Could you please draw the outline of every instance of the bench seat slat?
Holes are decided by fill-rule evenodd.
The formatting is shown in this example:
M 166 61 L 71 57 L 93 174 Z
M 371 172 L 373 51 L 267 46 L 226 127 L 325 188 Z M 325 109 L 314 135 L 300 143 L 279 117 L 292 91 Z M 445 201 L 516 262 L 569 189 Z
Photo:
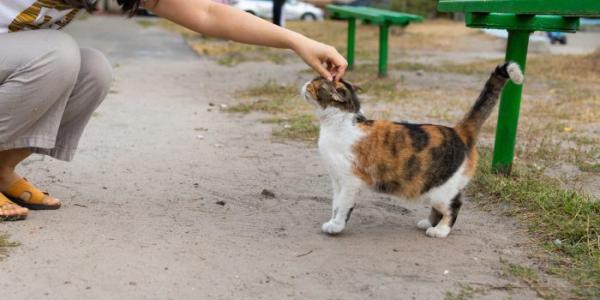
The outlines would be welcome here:
M 419 22 L 423 20 L 421 16 L 404 13 L 368 7 L 356 7 L 332 5 L 326 5 L 327 10 L 333 13 L 338 17 L 345 19 L 355 18 L 368 21 L 376 24 L 380 24 L 386 22 L 395 25 L 400 25 L 404 26 L 412 22 Z

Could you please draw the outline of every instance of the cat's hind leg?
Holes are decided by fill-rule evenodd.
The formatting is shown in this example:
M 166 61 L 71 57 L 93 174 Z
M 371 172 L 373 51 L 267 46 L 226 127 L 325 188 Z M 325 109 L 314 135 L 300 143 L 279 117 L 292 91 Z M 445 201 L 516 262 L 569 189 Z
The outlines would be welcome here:
M 329 234 L 339 234 L 344 228 L 349 220 L 355 204 L 355 198 L 360 189 L 360 183 L 354 180 L 349 180 L 345 181 L 337 181 L 340 185 L 338 191 L 334 188 L 334 193 L 332 209 L 332 216 L 330 220 L 322 225 L 322 231 Z
M 442 218 L 443 214 L 438 211 L 434 208 L 432 206 L 431 211 L 429 216 L 427 219 L 423 219 L 418 222 L 417 225 L 418 229 L 426 230 L 433 226 L 436 226 Z
M 450 232 L 452 227 L 455 224 L 461 205 L 462 207 L 461 194 L 460 192 L 453 197 L 448 200 L 448 198 L 444 199 L 432 199 L 432 208 L 438 211 L 442 216 L 438 223 L 434 226 L 431 227 L 426 230 L 426 234 L 431 237 L 446 238 Z

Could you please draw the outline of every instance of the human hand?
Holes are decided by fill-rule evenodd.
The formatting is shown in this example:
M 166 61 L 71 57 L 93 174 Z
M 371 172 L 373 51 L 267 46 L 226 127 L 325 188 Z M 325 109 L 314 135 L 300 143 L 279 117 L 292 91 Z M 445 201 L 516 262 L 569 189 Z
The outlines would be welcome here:
M 333 47 L 307 38 L 303 37 L 292 48 L 305 62 L 322 76 L 329 80 L 339 81 L 345 73 L 348 64 L 345 58 Z

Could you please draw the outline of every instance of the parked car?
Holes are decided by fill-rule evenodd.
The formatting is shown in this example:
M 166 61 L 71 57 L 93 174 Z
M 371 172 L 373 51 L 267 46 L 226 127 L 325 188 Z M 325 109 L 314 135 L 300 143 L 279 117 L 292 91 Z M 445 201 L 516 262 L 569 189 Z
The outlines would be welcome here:
M 283 8 L 285 19 L 288 20 L 302 20 L 311 21 L 322 20 L 324 15 L 323 10 L 311 4 L 310 4 L 296 0 L 287 0 Z M 232 5 L 242 10 L 260 17 L 269 19 L 272 18 L 272 12 L 273 0 L 234 0 Z
M 550 41 L 551 44 L 561 43 L 559 44 L 563 45 L 567 44 L 567 37 L 565 33 L 559 32 L 547 32 L 547 36 Z

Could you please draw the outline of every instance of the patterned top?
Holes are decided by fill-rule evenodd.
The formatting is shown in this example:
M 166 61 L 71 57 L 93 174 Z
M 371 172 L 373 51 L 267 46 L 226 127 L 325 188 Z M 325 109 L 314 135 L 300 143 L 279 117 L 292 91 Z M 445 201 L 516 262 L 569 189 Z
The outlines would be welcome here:
M 10 32 L 47 28 L 52 29 L 60 29 L 66 25 L 78 15 L 80 9 L 75 9 L 59 0 L 0 0 L 0 34 Z

